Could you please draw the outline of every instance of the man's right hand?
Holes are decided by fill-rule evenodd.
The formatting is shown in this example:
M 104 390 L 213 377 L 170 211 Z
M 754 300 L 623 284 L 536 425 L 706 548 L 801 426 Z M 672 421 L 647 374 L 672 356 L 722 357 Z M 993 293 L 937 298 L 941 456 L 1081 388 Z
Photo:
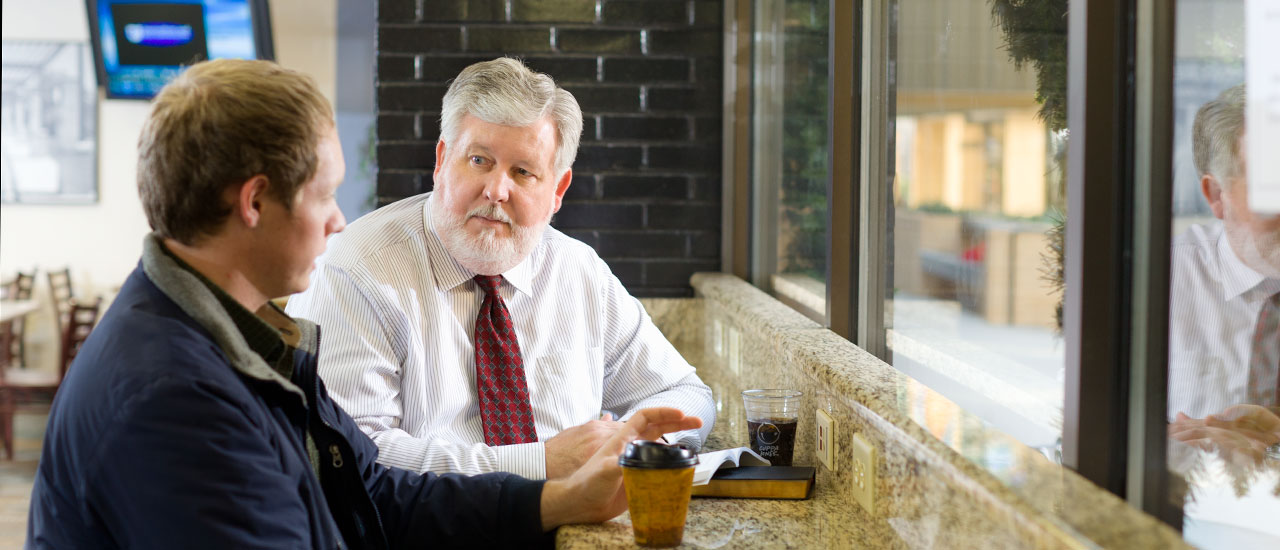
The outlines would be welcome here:
M 577 470 L 611 437 L 623 426 L 623 422 L 613 421 L 608 414 L 600 420 L 596 420 L 566 429 L 544 442 L 545 452 L 546 476 L 548 480 L 566 477 Z
M 618 429 L 590 458 L 584 466 L 565 479 L 550 480 L 544 485 L 541 500 L 541 520 L 545 531 L 566 524 L 599 522 L 608 520 L 626 511 L 627 503 L 618 458 L 628 443 L 636 439 L 656 440 L 666 433 L 699 428 L 702 424 L 701 418 L 686 416 L 682 411 L 672 408 L 651 408 L 640 410 Z

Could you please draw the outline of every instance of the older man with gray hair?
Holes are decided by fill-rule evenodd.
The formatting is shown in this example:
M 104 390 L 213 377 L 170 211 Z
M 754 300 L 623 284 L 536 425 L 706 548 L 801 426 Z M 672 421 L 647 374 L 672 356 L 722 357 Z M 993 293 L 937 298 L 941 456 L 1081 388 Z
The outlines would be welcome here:
M 1254 453 L 1280 441 L 1280 386 L 1280 216 L 1257 213 L 1249 206 L 1245 135 L 1245 86 L 1239 85 L 1226 90 L 1198 110 L 1193 127 L 1193 152 L 1202 192 L 1219 223 L 1193 226 L 1175 239 L 1172 250 L 1168 409 L 1171 437 L 1203 447 L 1236 447 Z
M 501 58 L 468 66 L 455 79 L 444 97 L 432 192 L 398 201 L 359 219 L 333 239 L 317 267 L 309 290 L 289 300 L 288 313 L 316 320 L 328 330 L 319 369 L 333 396 L 380 448 L 380 462 L 416 471 L 476 473 L 508 471 L 532 478 L 560 478 L 574 471 L 621 426 L 614 415 L 624 419 L 644 407 L 670 406 L 703 420 L 702 429 L 668 434 L 666 439 L 699 448 L 715 420 L 711 391 L 659 331 L 643 309 L 591 248 L 548 226 L 570 184 L 583 119 L 576 100 L 547 76 L 531 71 L 519 60 Z

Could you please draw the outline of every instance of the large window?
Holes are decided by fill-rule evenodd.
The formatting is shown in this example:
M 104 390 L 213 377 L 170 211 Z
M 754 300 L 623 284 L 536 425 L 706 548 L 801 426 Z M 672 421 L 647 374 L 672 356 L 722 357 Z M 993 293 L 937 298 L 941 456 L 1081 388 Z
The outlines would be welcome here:
M 820 321 L 825 313 L 825 283 L 827 235 L 828 129 L 828 21 L 829 5 L 827 0 L 756 0 L 754 9 L 752 166 L 757 238 L 753 252 L 753 283 L 771 290 L 783 300 Z
M 1280 405 L 1277 401 L 1277 373 L 1280 369 L 1280 216 L 1249 202 L 1249 186 L 1264 183 L 1252 175 L 1247 161 L 1252 129 L 1247 129 L 1246 104 L 1266 98 L 1244 86 L 1250 55 L 1245 32 L 1245 3 L 1241 0 L 1178 0 L 1173 64 L 1172 225 L 1167 411 L 1170 440 L 1168 462 L 1175 486 L 1186 490 L 1172 494 L 1182 505 L 1184 537 L 1192 544 L 1209 548 L 1280 547 L 1280 453 L 1267 446 L 1280 441 Z M 1275 151 L 1278 145 L 1270 142 L 1261 149 Z
M 1061 432 L 1064 350 L 1060 337 L 1062 232 L 1065 196 L 1062 186 L 1066 143 L 1066 1 L 1030 3 L 982 0 L 900 0 L 889 30 L 897 53 L 889 81 L 891 118 L 882 138 L 893 143 L 884 162 L 892 169 L 893 192 L 886 209 L 889 229 L 883 256 L 893 262 L 884 312 L 889 362 L 1030 446 L 1054 450 Z

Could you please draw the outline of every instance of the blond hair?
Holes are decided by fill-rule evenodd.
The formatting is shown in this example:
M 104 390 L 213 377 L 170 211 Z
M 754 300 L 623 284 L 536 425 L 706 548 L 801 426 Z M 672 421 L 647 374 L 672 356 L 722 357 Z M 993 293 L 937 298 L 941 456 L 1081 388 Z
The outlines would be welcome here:
M 581 110 L 572 94 L 557 86 L 550 76 L 532 71 L 519 60 L 505 57 L 473 64 L 467 67 L 453 80 L 443 99 L 441 122 L 441 139 L 452 146 L 458 135 L 460 121 L 466 113 L 489 123 L 511 126 L 529 126 L 546 116 L 550 116 L 557 130 L 557 146 L 553 164 L 557 178 L 570 168 L 576 156 L 583 125 Z
M 261 174 L 268 180 L 267 194 L 288 208 L 292 206 L 301 186 L 315 176 L 318 162 L 317 147 L 323 133 L 334 124 L 332 108 L 310 77 L 268 61 L 223 59 L 198 63 L 188 68 L 158 93 L 139 140 L 138 187 L 148 222 L 158 234 L 189 245 L 217 231 L 232 210 L 223 198 L 225 191 Z

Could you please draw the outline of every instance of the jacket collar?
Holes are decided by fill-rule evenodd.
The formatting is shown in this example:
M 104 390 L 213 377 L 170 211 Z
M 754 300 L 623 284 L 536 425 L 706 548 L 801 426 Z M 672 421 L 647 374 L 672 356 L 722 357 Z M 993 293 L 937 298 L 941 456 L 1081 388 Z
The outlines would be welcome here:
M 182 267 L 165 252 L 160 237 L 153 232 L 144 239 L 142 261 L 143 270 L 150 280 L 188 315 L 210 333 L 229 360 L 232 367 L 242 375 L 278 386 L 302 399 L 304 406 L 307 402 L 306 393 L 300 388 L 279 374 L 251 349 L 230 317 L 209 288 L 193 274 Z M 294 321 L 300 333 L 297 349 L 315 354 L 318 346 L 317 327 L 308 321 L 298 319 Z M 269 302 L 258 315 L 277 327 L 281 318 L 289 319 L 277 306 Z

